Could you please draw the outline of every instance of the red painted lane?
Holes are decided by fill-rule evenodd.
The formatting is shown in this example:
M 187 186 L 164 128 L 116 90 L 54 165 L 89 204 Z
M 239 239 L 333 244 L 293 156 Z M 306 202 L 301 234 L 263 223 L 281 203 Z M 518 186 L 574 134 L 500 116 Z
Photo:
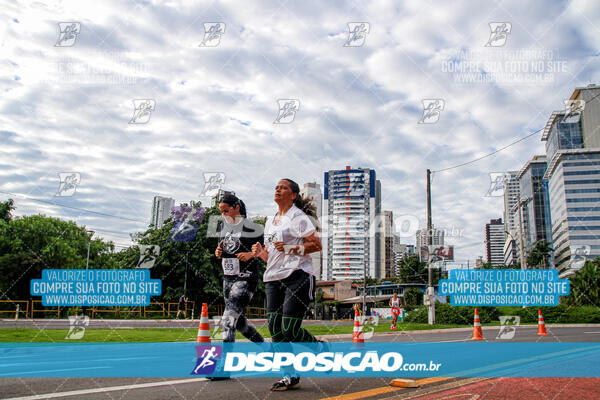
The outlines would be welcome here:
M 420 400 L 496 400 L 517 399 L 521 400 L 538 399 L 567 400 L 600 400 L 600 378 L 495 378 L 444 391 L 412 398 Z

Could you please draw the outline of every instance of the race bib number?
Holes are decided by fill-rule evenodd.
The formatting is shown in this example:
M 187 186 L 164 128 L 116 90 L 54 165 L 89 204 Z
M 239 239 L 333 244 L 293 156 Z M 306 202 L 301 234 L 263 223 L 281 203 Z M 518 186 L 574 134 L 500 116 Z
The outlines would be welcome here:
M 391 310 L 394 315 L 399 315 L 400 313 L 400 309 L 396 307 L 392 307 L 392 310 Z
M 240 266 L 239 259 L 235 258 L 223 258 L 222 260 L 222 264 L 224 275 L 238 275 L 240 271 Z

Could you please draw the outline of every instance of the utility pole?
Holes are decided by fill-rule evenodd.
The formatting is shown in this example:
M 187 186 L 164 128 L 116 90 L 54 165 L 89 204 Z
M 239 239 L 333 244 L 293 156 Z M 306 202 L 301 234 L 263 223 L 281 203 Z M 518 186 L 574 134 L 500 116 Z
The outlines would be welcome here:
M 90 230 L 86 230 L 86 232 L 88 235 L 89 240 L 88 243 L 86 261 L 86 271 L 88 270 L 89 264 L 89 258 L 91 243 L 91 239 L 93 235 L 95 232 Z
M 431 170 L 427 168 L 427 246 L 427 255 L 428 277 L 428 287 L 427 291 L 428 307 L 428 323 L 431 325 L 435 324 L 435 303 L 434 290 L 432 282 L 433 281 L 431 263 L 431 251 L 433 246 L 432 229 L 431 200 Z

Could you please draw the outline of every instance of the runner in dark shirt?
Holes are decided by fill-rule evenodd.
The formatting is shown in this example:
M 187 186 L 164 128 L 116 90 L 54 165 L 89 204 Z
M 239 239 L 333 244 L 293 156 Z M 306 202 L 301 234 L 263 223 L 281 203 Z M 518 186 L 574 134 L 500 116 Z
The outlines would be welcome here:
M 222 265 L 224 274 L 223 291 L 225 302 L 225 310 L 222 318 L 223 342 L 235 342 L 236 329 L 240 331 L 244 336 L 254 342 L 264 342 L 263 337 L 248 322 L 244 313 L 246 307 L 249 303 L 258 285 L 260 260 L 254 257 L 252 251 L 252 245 L 258 241 L 263 242 L 263 227 L 247 218 L 245 204 L 233 194 L 226 194 L 220 199 L 219 208 L 224 218 L 224 222 L 219 233 L 219 244 L 214 254 L 222 260 Z

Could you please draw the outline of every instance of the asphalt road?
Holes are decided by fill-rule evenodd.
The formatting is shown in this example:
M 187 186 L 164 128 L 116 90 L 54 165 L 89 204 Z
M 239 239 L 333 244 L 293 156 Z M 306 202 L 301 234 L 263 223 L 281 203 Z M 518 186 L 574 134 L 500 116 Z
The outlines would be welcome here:
M 469 378 L 465 379 L 448 379 L 427 384 L 423 383 L 422 388 L 408 389 L 389 386 L 390 378 L 302 378 L 301 389 L 281 393 L 269 392 L 269 386 L 274 382 L 274 378 L 245 378 L 222 381 L 207 381 L 202 378 L 0 378 L 0 398 L 5 399 L 37 400 L 58 398 L 75 399 L 126 399 L 143 400 L 166 399 L 299 399 L 303 400 L 336 397 L 340 400 L 373 399 L 377 398 L 462 399 L 469 400 L 488 399 L 486 393 L 495 393 L 490 399 L 523 399 L 556 398 L 600 399 L 600 379 L 572 378 L 565 380 L 554 378 L 525 378 L 518 380 Z M 570 342 L 600 342 L 600 325 L 565 327 L 547 325 L 549 336 L 537 336 L 537 328 L 533 326 L 518 327 L 513 341 L 524 342 L 551 341 Z M 419 342 L 456 342 L 470 340 L 471 333 L 468 328 L 434 332 L 424 331 L 381 333 L 373 336 L 372 341 Z M 484 328 L 483 334 L 486 340 L 495 341 L 499 328 Z M 338 335 L 328 340 L 349 340 L 348 336 Z M 542 395 L 544 390 L 548 393 L 554 393 L 557 397 Z

